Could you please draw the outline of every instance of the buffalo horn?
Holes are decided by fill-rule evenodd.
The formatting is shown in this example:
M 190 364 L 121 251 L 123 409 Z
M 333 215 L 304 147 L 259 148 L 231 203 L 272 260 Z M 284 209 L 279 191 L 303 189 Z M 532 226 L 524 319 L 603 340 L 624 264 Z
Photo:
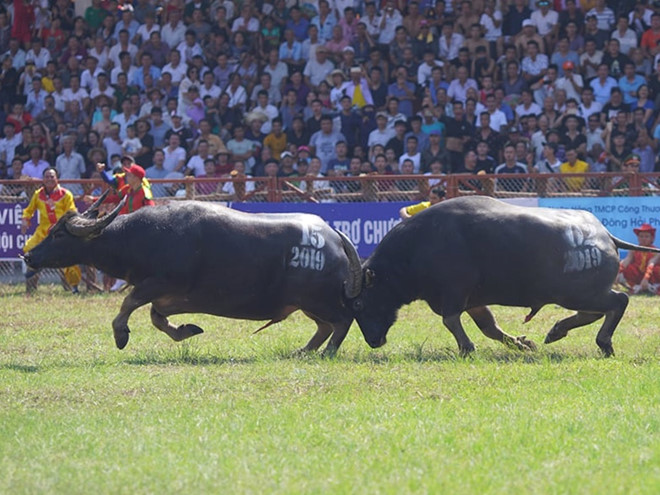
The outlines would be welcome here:
M 80 215 L 84 218 L 91 219 L 96 219 L 98 216 L 98 211 L 100 206 L 109 194 L 111 190 L 107 189 L 85 212 Z
M 76 237 L 87 238 L 92 238 L 98 236 L 106 226 L 112 222 L 126 202 L 127 197 L 124 197 L 117 206 L 108 214 L 99 219 L 92 220 L 80 215 L 71 218 L 65 225 L 67 231 Z
M 352 299 L 356 297 L 360 294 L 362 282 L 362 270 L 360 260 L 357 252 L 354 246 L 350 240 L 345 234 L 338 230 L 337 231 L 342 241 L 343 247 L 349 261 L 349 280 L 344 282 L 344 291 L 345 295 L 348 299 Z

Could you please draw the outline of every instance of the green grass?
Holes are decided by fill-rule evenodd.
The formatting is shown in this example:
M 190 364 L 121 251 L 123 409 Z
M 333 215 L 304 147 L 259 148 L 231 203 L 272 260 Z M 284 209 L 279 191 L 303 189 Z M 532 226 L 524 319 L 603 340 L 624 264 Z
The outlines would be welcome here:
M 281 493 L 399 494 L 404 493 L 650 493 L 660 493 L 660 333 L 660 298 L 634 297 L 614 339 L 616 358 L 602 359 L 595 343 L 596 325 L 573 331 L 566 339 L 546 347 L 540 343 L 555 320 L 569 313 L 548 307 L 523 328 L 524 308 L 493 308 L 501 324 L 513 335 L 526 334 L 540 345 L 536 353 L 520 353 L 488 340 L 466 319 L 466 330 L 478 348 L 473 358 L 459 359 L 453 337 L 423 303 L 404 308 L 383 349 L 370 350 L 355 325 L 335 359 L 289 356 L 313 335 L 312 323 L 299 315 L 253 336 L 260 323 L 191 315 L 174 318 L 175 323 L 194 322 L 207 330 L 205 334 L 177 344 L 151 326 L 147 309 L 137 310 L 131 321 L 131 339 L 125 351 L 115 349 L 110 323 L 120 305 L 121 296 L 71 296 L 54 287 L 40 287 L 37 297 L 26 299 L 17 287 L 0 288 L 0 494 Z

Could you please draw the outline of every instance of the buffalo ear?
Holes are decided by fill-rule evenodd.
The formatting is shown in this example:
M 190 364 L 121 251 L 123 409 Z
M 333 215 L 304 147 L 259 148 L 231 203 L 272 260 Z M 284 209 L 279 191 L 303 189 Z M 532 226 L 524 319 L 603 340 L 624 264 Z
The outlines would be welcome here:
M 369 288 L 373 287 L 374 284 L 376 279 L 376 275 L 374 271 L 370 269 L 366 269 L 365 272 L 365 288 Z

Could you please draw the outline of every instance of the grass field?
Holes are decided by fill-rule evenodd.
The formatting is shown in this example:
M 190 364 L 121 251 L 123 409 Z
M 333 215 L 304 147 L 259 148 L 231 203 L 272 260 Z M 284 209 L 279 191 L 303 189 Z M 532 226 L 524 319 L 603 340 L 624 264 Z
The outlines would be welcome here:
M 151 326 L 145 307 L 134 314 L 130 344 L 122 352 L 115 348 L 110 325 L 122 298 L 116 295 L 73 297 L 54 287 L 40 287 L 37 297 L 26 299 L 18 287 L 0 288 L 0 494 L 41 494 L 334 493 L 345 494 L 466 493 L 603 494 L 660 493 L 660 299 L 634 297 L 614 339 L 616 358 L 601 359 L 595 343 L 596 325 L 572 332 L 566 339 L 549 346 L 541 345 L 546 332 L 565 311 L 548 307 L 523 328 L 525 309 L 494 308 L 503 328 L 516 335 L 523 333 L 540 344 L 537 353 L 520 353 L 488 340 L 466 319 L 466 330 L 478 347 L 473 359 L 458 359 L 454 339 L 423 303 L 405 307 L 384 348 L 371 350 L 355 324 L 335 359 L 289 357 L 313 335 L 312 323 L 299 315 L 253 336 L 258 323 L 191 315 L 174 318 L 175 323 L 195 322 L 207 332 L 179 345 Z

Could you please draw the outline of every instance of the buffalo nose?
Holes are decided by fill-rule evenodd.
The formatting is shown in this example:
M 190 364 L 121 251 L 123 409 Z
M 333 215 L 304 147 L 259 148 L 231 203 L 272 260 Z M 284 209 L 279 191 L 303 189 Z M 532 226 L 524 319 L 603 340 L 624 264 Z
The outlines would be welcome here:
M 386 337 L 384 336 L 379 339 L 372 339 L 368 341 L 368 344 L 373 348 L 378 348 L 382 346 L 386 343 Z

